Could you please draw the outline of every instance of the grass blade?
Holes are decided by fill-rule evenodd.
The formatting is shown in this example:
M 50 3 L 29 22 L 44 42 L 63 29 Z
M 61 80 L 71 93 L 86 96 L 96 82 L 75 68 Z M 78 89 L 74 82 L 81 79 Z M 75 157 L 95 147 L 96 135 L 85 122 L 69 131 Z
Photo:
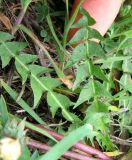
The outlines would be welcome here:
M 0 114 L 1 118 L 1 122 L 3 126 L 5 125 L 9 118 L 8 113 L 8 112 L 5 100 L 3 96 L 1 94 L 0 101 L 0 110 L 1 116 Z
M 85 123 L 85 125 L 79 128 L 72 132 L 67 136 L 64 138 L 52 148 L 51 149 L 51 150 L 44 155 L 39 158 L 38 160 L 58 160 L 59 158 L 60 157 L 74 144 L 85 137 L 86 136 L 88 135 L 88 132 L 90 132 L 90 128 L 87 123 L 86 125 Z
M 34 118 L 37 122 L 41 124 L 45 124 L 45 122 L 34 112 L 35 111 L 30 108 L 32 107 L 28 107 L 30 106 L 21 98 L 17 103 L 27 112 L 31 115 L 30 116 Z M 12 98 L 12 99 L 16 101 L 16 100 L 18 96 L 18 94 L 9 86 L 2 80 L 1 79 L 1 83 L 3 87 L 6 91 Z

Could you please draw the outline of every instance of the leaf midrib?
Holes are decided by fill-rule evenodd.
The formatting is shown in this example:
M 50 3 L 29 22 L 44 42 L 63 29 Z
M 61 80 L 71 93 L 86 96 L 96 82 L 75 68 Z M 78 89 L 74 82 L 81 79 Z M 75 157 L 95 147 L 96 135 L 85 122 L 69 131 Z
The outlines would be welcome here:
M 15 57 L 15 59 L 26 71 L 31 73 L 31 75 L 40 85 L 43 89 L 44 90 L 49 91 L 47 92 L 51 92 L 50 93 L 53 98 L 57 103 L 58 105 L 71 121 L 73 121 L 73 118 L 72 117 L 65 108 L 56 97 L 51 90 L 44 85 L 36 76 L 36 75 L 31 72 L 31 70 L 29 70 L 29 69 L 25 64 L 21 62 L 17 56 L 6 46 L 4 42 L 2 43 L 4 47 L 5 45 L 5 47 L 12 56 L 14 59 Z

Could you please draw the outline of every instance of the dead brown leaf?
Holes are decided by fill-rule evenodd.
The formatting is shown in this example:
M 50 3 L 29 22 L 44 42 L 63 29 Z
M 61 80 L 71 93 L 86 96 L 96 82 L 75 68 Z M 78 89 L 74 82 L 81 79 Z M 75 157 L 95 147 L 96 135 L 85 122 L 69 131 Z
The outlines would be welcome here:
M 60 78 L 63 83 L 70 89 L 73 87 L 73 83 L 68 79 Z
M 8 17 L 2 13 L 0 13 L 0 20 L 11 33 L 12 29 L 13 28 L 11 23 Z
M 74 76 L 67 76 L 64 78 L 56 78 L 61 81 L 70 89 L 73 87 L 73 84 L 70 79 L 74 78 L 72 77 Z

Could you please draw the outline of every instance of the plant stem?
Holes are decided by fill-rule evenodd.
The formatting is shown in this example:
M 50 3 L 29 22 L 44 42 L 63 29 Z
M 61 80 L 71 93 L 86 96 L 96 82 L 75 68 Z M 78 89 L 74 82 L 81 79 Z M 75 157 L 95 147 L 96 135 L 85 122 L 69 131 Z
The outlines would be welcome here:
M 26 121 L 25 124 L 26 128 L 27 128 L 35 132 L 43 135 L 48 137 L 52 139 L 52 140 L 57 142 L 57 140 L 61 141 L 59 140 L 63 139 L 64 136 L 53 131 L 49 129 L 45 128 L 41 125 L 35 125 Z M 84 152 L 95 156 L 95 155 L 101 159 L 102 160 L 112 160 L 112 159 L 100 151 L 94 148 L 81 143 L 82 142 L 79 142 L 73 145 L 74 148 L 75 146 L 75 148 L 80 150 Z M 14 116 L 15 115 L 10 115 L 11 117 L 16 119 L 18 122 L 19 123 L 21 122 L 21 118 L 20 120 L 19 118 Z
M 51 135 L 46 131 L 45 131 L 39 127 L 34 125 L 35 124 L 33 124 L 29 122 L 25 121 L 25 127 L 31 130 L 40 134 L 44 136 L 46 136 L 55 142 L 57 142 L 57 140 Z M 11 114 L 10 115 L 10 116 L 13 120 L 13 118 L 19 123 L 23 120 Z
M 29 0 L 24 7 L 22 3 L 22 8 L 19 15 L 13 28 L 12 32 L 13 36 L 19 28 L 19 26 L 21 23 L 23 19 L 28 8 L 28 7 L 32 1 L 33 0 Z
M 64 51 L 64 48 L 62 46 L 59 39 L 58 38 L 55 32 L 52 21 L 51 22 L 51 18 L 49 14 L 47 16 L 47 21 L 52 34 L 56 42 L 60 49 L 61 50 L 65 52 L 63 53 L 66 53 L 67 55 L 66 51 Z
M 66 23 L 69 19 L 69 0 L 66 0 Z
M 57 35 L 53 26 L 53 25 L 50 14 L 48 13 L 47 17 L 46 17 L 48 25 L 53 36 L 53 37 L 57 44 L 59 48 L 59 53 L 58 53 L 59 55 L 62 71 L 64 68 L 65 56 L 69 54 L 68 53 L 65 49 L 65 47 L 64 49 Z M 48 5 L 48 4 L 47 0 L 45 0 L 45 5 L 49 6 Z
M 20 28 L 31 38 L 32 38 L 33 41 L 43 50 L 45 54 L 48 58 L 52 64 L 59 78 L 64 78 L 65 77 L 64 73 L 60 70 L 52 58 L 49 53 L 45 48 L 43 44 L 41 43 L 37 37 L 37 36 L 24 26 L 22 25 L 20 25 Z
M 81 5 L 84 0 L 81 0 L 78 6 L 77 6 L 76 10 L 71 18 L 66 26 L 64 30 L 64 33 L 63 38 L 64 36 L 63 41 L 63 45 L 64 49 L 66 46 L 68 33 L 71 27 L 74 22 L 79 11 Z
M 98 150 L 92 147 L 88 146 L 85 146 L 87 145 L 80 143 L 82 142 L 79 142 L 75 144 L 72 146 L 80 150 L 89 154 L 96 155 L 97 155 L 97 157 L 101 158 L 103 160 L 111 160 L 111 158 L 106 155 Z M 57 140 L 59 140 L 63 139 L 64 136 L 53 131 L 45 128 L 43 127 L 41 126 L 43 125 L 39 125 L 40 128 L 48 133 Z
M 75 152 L 69 151 L 66 152 L 66 154 L 65 152 L 63 156 L 67 158 L 75 158 L 77 160 L 99 160 L 101 159 L 97 159 L 83 155 L 79 154 Z M 29 146 L 34 148 L 34 147 L 44 151 L 49 151 L 51 148 L 51 146 L 41 143 L 37 141 L 33 140 L 30 139 L 28 142 L 28 144 Z
M 25 13 L 26 13 L 24 9 L 22 9 L 19 15 L 13 28 L 12 32 L 13 36 L 17 31 L 19 29 L 19 25 L 20 25 L 24 17 Z
M 98 102 L 98 98 L 97 98 L 95 86 L 93 72 L 92 74 L 93 70 L 92 72 L 92 66 L 89 55 L 89 41 L 88 40 L 84 43 L 86 43 L 87 50 L 88 60 L 87 60 L 89 75 L 90 73 L 90 77 L 92 80 L 92 84 L 93 92 L 94 100 L 96 107 L 97 112 L 99 108 Z M 87 31 L 87 40 L 88 38 L 88 29 Z

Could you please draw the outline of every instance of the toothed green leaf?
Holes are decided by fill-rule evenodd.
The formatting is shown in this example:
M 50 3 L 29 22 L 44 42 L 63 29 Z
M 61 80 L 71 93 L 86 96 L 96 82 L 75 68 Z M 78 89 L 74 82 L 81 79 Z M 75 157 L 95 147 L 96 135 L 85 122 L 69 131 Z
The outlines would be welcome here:
M 94 81 L 94 85 L 97 97 L 98 96 L 102 96 L 111 98 L 111 95 L 106 89 L 103 85 L 103 84 L 98 81 Z
M 3 125 L 4 127 L 7 122 L 9 118 L 9 115 L 6 104 L 4 97 L 1 95 L 0 100 L 0 117 L 2 125 Z
M 47 99 L 48 105 L 52 108 L 50 108 L 53 118 L 55 114 L 58 109 L 58 108 L 62 108 L 61 109 L 66 119 L 70 120 L 68 121 L 73 121 L 72 115 L 71 117 L 69 110 L 68 112 L 68 108 L 72 105 L 73 105 L 73 101 L 72 103 L 69 98 L 64 95 L 53 92 L 48 92 Z
M 28 6 L 32 1 L 33 0 L 21 0 L 22 7 L 26 10 Z
M 107 78 L 101 69 L 100 66 L 95 66 L 97 65 L 92 64 L 92 62 L 90 62 L 90 68 L 93 75 L 101 80 L 109 82 L 108 81 L 108 79 Z
M 89 41 L 87 47 L 87 55 L 91 57 L 96 56 L 96 57 L 105 58 L 105 53 L 101 46 L 97 43 L 93 41 Z
M 26 54 L 22 54 L 17 56 L 18 60 L 19 61 L 15 61 L 16 68 L 18 72 L 22 78 L 22 83 L 23 85 L 26 81 L 30 73 L 28 70 L 28 68 L 27 64 L 32 62 L 36 60 L 38 57 L 36 55 Z M 25 68 L 24 66 L 23 68 L 23 64 L 27 67 Z M 23 62 L 24 63 L 19 63 L 19 62 Z
M 78 87 L 79 87 L 81 82 L 85 81 L 85 80 L 88 76 L 89 75 L 88 70 L 87 64 L 83 64 L 79 66 L 78 65 L 76 76 L 76 80 L 75 81 L 72 89 L 74 90 Z
M 83 42 L 83 44 L 80 44 L 76 47 L 75 48 L 73 51 L 72 56 L 71 55 L 69 62 L 70 60 L 72 64 L 74 64 L 79 61 L 85 59 L 87 57 L 87 53 L 86 46 Z
M 93 94 L 92 81 L 91 81 L 83 87 L 81 91 L 78 99 L 74 107 L 74 108 L 78 107 L 78 106 L 86 101 L 88 101 L 92 98 Z
M 15 42 L 4 42 L 6 43 L 3 42 L 0 46 L 0 54 L 2 62 L 2 68 L 4 68 L 7 64 L 8 66 L 9 61 L 10 63 L 11 58 L 12 58 L 19 54 L 21 50 L 25 48 L 27 45 L 26 43 L 22 42 L 17 42 L 13 41 Z
M 39 102 L 41 97 L 43 93 L 43 92 L 51 90 L 54 88 L 55 88 L 61 84 L 60 82 L 52 78 L 48 77 L 40 77 L 39 80 L 40 83 L 38 83 L 38 81 L 34 78 L 31 76 L 31 87 L 33 91 L 34 95 L 34 107 L 36 107 L 38 103 Z M 45 85 L 45 90 L 43 87 L 42 89 L 41 83 L 44 87 Z
M 37 76 L 40 76 L 41 74 L 48 73 L 52 71 L 53 70 L 42 66 L 41 66 L 33 64 L 29 65 L 28 66 L 29 70 L 30 70 L 33 72 L 31 73 Z
M 10 40 L 14 38 L 14 36 L 6 32 L 1 32 L 0 30 L 0 43 L 3 42 Z

